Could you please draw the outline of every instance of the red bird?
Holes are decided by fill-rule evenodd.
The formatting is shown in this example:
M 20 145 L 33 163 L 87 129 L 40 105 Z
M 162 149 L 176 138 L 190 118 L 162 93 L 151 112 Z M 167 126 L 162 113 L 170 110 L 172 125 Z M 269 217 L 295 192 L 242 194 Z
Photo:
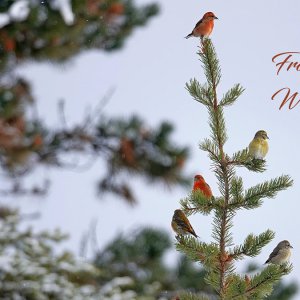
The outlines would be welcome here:
M 214 20 L 217 19 L 218 19 L 214 14 L 213 12 L 206 12 L 203 16 L 201 20 L 196 24 L 192 32 L 185 37 L 188 38 L 193 36 L 196 37 L 200 37 L 202 41 L 204 37 L 208 37 L 211 33 L 213 29 L 214 25 Z
M 203 191 L 202 192 L 207 198 L 211 198 L 212 196 L 212 192 L 210 186 L 208 185 L 203 177 L 204 176 L 198 175 L 197 174 L 194 178 L 193 192 L 194 191 L 199 190 Z

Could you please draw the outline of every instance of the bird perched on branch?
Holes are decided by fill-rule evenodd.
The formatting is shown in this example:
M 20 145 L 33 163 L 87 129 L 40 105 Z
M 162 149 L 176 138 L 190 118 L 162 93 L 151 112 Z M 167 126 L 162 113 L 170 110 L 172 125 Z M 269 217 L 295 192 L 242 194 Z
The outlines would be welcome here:
M 291 250 L 289 249 L 293 248 L 287 240 L 283 240 L 276 246 L 265 263 L 265 264 L 269 263 L 276 264 L 280 265 L 286 263 L 289 259 L 291 255 Z
M 199 175 L 195 175 L 194 179 L 193 192 L 197 190 L 203 191 L 202 192 L 207 198 L 211 198 L 212 196 L 212 192 L 210 186 L 208 185 L 203 177 L 204 176 Z
M 190 223 L 188 219 L 185 215 L 183 211 L 179 209 L 176 209 L 174 212 L 173 218 L 172 219 L 171 226 L 175 233 L 177 233 L 178 236 L 182 235 L 186 235 L 191 234 L 197 238 L 198 237 Z
M 214 20 L 217 19 L 218 19 L 214 14 L 213 12 L 206 12 L 203 16 L 201 20 L 196 24 L 192 32 L 185 37 L 185 38 L 194 37 L 200 37 L 202 41 L 204 37 L 208 37 L 211 33 L 213 29 L 214 25 Z
M 250 142 L 249 147 L 249 155 L 251 158 L 263 160 L 267 153 L 269 148 L 268 145 L 267 139 L 269 139 L 268 135 L 267 135 L 266 131 L 262 130 L 259 130 L 255 135 L 252 141 Z

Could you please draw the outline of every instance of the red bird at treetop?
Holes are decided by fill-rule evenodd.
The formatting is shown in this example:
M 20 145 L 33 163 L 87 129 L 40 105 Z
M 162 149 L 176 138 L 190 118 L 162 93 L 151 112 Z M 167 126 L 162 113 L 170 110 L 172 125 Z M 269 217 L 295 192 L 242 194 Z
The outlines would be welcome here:
M 214 14 L 213 12 L 206 12 L 203 16 L 201 20 L 196 24 L 192 32 L 185 37 L 188 38 L 193 36 L 196 37 L 200 37 L 202 41 L 204 37 L 208 37 L 211 33 L 213 29 L 214 25 L 214 20 L 217 19 L 218 19 Z
M 202 192 L 207 198 L 211 198 L 212 196 L 212 192 L 210 186 L 208 185 L 203 177 L 204 176 L 198 175 L 197 174 L 194 178 L 193 192 L 194 191 L 199 190 L 203 191 Z

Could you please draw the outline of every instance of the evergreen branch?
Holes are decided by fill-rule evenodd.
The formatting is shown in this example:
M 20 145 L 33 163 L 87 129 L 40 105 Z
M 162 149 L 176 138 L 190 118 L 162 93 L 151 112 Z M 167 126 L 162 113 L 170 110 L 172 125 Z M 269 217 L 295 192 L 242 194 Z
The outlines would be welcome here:
M 237 207 L 232 207 L 235 205 L 233 204 L 238 204 L 243 203 L 244 199 L 243 194 L 243 182 L 241 177 L 233 177 L 231 181 L 230 190 L 231 200 L 229 204 L 231 209 L 235 208 Z
M 222 145 L 223 148 L 223 146 L 227 140 L 226 128 L 224 115 L 222 107 L 218 106 L 214 107 L 209 107 L 208 112 L 209 110 L 209 124 L 212 133 L 211 136 L 216 145 Z
M 215 287 L 219 294 L 222 300 L 225 293 L 225 280 L 227 275 L 232 275 L 234 271 L 234 267 L 232 263 L 231 263 L 225 259 L 228 255 L 225 248 L 232 245 L 232 234 L 230 230 L 233 225 L 232 220 L 236 212 L 228 210 L 228 204 L 230 196 L 230 186 L 229 184 L 235 174 L 232 167 L 228 166 L 227 161 L 227 155 L 223 155 L 226 157 L 220 161 L 221 166 L 215 171 L 219 182 L 219 188 L 221 193 L 224 197 L 224 201 L 222 206 L 220 210 L 216 212 L 215 217 L 213 221 L 213 236 L 218 242 L 220 248 L 219 265 L 219 277 L 218 281 L 219 283 L 217 287 Z
M 212 197 L 209 199 L 203 194 L 201 190 L 196 190 L 191 193 L 189 197 L 180 200 L 180 203 L 184 211 L 188 216 L 197 212 L 200 212 L 204 214 L 204 215 L 208 215 L 213 209 L 216 209 L 220 207 L 219 201 L 221 200 Z
M 233 154 L 232 158 L 230 159 L 228 163 L 235 166 L 240 167 L 244 167 L 251 171 L 263 173 L 266 169 L 266 164 L 265 160 L 256 159 L 252 159 L 249 155 L 248 148 L 247 148 Z
M 227 208 L 229 200 L 229 187 L 230 177 L 233 176 L 233 172 L 228 167 L 227 161 L 222 158 L 221 162 L 220 175 L 219 173 L 220 179 L 219 183 L 221 193 L 224 195 L 224 206 L 221 210 L 216 212 L 214 220 L 213 234 L 219 241 L 220 253 L 219 264 L 220 262 L 219 277 L 219 285 L 218 292 L 222 299 L 225 292 L 225 277 L 227 272 L 234 271 L 228 269 L 228 264 L 220 259 L 226 255 L 226 247 L 232 243 L 232 236 L 229 230 L 232 226 L 232 219 L 234 215 L 234 211 L 228 211 Z M 220 149 L 223 154 L 223 147 L 224 146 L 220 145 Z M 223 172 L 223 180 L 221 177 Z
M 244 163 L 244 167 L 245 167 L 250 171 L 261 173 L 265 171 L 266 169 L 266 162 L 265 160 L 255 159 L 251 159 L 253 160 L 249 160 Z
M 218 244 L 220 242 L 224 243 L 224 247 L 228 247 L 232 245 L 233 241 L 232 239 L 232 235 L 230 232 L 230 230 L 233 226 L 232 220 L 235 214 L 235 212 L 231 211 L 226 211 L 225 221 L 223 218 L 223 215 L 225 210 L 223 207 L 222 209 L 216 210 L 215 215 L 213 221 L 213 230 L 212 235 Z M 225 251 L 224 249 L 224 253 L 221 255 L 224 255 Z
M 230 183 L 232 179 L 233 179 L 235 175 L 235 170 L 231 167 L 233 166 L 228 166 L 227 161 L 228 157 L 225 153 L 225 158 L 221 160 L 218 164 L 215 164 L 216 167 L 215 167 L 214 171 L 218 180 L 218 187 L 221 194 L 224 198 L 227 197 L 226 205 L 223 206 L 227 206 L 229 201 L 230 195 Z M 226 180 L 224 180 L 224 174 L 226 174 Z M 225 170 L 224 168 L 225 165 Z
M 247 160 L 248 160 L 249 157 L 248 148 L 246 148 L 244 149 L 239 151 L 233 154 L 231 161 L 229 163 L 235 164 L 242 163 Z
M 207 297 L 208 296 L 195 294 L 188 292 L 182 292 L 184 293 L 180 293 L 180 295 L 179 299 L 182 300 L 211 300 L 211 298 Z
M 244 255 L 246 256 L 253 257 L 259 254 L 264 246 L 266 245 L 274 238 L 275 234 L 274 232 L 270 230 L 266 230 L 266 231 L 257 236 L 250 234 L 248 235 L 243 244 L 244 245 L 236 246 L 233 250 L 233 251 L 230 255 L 233 259 L 237 260 L 241 259 Z
M 216 210 L 215 214 L 213 236 L 218 242 L 220 254 L 218 258 L 219 269 L 217 281 L 218 285 L 217 289 L 220 295 L 224 293 L 224 282 L 227 271 L 232 273 L 232 269 L 220 258 L 226 255 L 225 247 L 233 242 L 229 230 L 232 226 L 232 219 L 234 212 L 227 211 L 227 209 L 229 198 L 229 185 L 230 179 L 234 174 L 233 169 L 228 166 L 227 160 L 227 156 L 224 152 L 223 147 L 227 139 L 225 121 L 222 107 L 218 105 L 217 92 L 217 87 L 220 81 L 221 76 L 221 72 L 218 59 L 214 47 L 209 39 L 206 39 L 202 44 L 202 52 L 199 53 L 207 80 L 209 88 L 213 91 L 213 105 L 208 107 L 209 116 L 210 118 L 209 123 L 211 130 L 211 136 L 216 148 L 218 149 L 218 159 L 216 159 L 215 153 L 216 153 L 210 144 L 203 145 L 214 159 L 215 165 L 215 172 L 219 181 L 220 191 L 225 200 L 219 202 L 222 203 L 222 207 Z
M 245 191 L 244 197 L 241 190 L 237 190 L 235 195 L 232 194 L 232 200 L 229 204 L 229 209 L 234 210 L 243 208 L 246 209 L 253 209 L 261 206 L 263 198 L 274 198 L 279 191 L 287 189 L 288 187 L 292 186 L 293 182 L 288 175 L 283 175 L 279 177 L 255 186 Z M 234 189 L 239 187 L 235 186 L 239 183 L 233 181 L 232 186 L 233 191 L 230 193 L 234 193 Z
M 218 289 L 219 289 L 221 283 L 220 282 L 220 273 L 219 269 L 214 269 L 216 270 L 211 269 L 209 273 L 208 271 L 204 279 L 206 283 L 210 286 L 215 289 L 216 293 L 218 293 Z
M 230 299 L 245 299 L 246 295 L 248 300 L 251 296 L 251 299 L 260 299 L 271 294 L 274 283 L 280 280 L 282 276 L 289 274 L 292 270 L 292 265 L 288 264 L 278 265 L 271 264 L 263 270 L 260 274 L 257 274 L 250 278 L 249 287 L 242 293 L 237 293 Z
M 237 99 L 244 91 L 244 88 L 241 87 L 240 84 L 237 84 L 227 92 L 223 97 L 219 104 L 221 106 L 229 106 L 233 104 Z
M 234 274 L 227 277 L 226 280 L 225 287 L 226 285 L 226 299 L 232 299 L 233 296 L 237 294 L 240 295 L 241 295 L 246 292 L 247 286 L 247 282 L 244 280 L 246 279 L 241 277 L 241 276 Z M 241 297 L 240 300 L 249 299 L 246 297 Z
M 186 88 L 194 99 L 195 100 L 201 103 L 206 106 L 210 106 L 213 105 L 212 98 L 213 100 L 212 90 L 205 86 L 203 86 L 194 78 L 195 79 L 191 79 L 189 83 L 186 83 Z
M 220 152 L 218 148 L 215 143 L 214 143 L 210 140 L 206 138 L 203 142 L 201 142 L 199 146 L 201 150 L 208 152 L 209 157 L 212 161 L 217 162 L 219 162 L 221 157 L 220 154 Z
M 257 185 L 245 191 L 244 203 L 243 207 L 247 209 L 249 209 L 260 206 L 261 204 L 261 199 L 264 198 L 274 198 L 279 191 L 284 190 L 293 185 L 293 180 L 287 175 L 283 175 L 281 176 L 276 178 Z
M 213 269 L 217 267 L 219 254 L 219 250 L 216 244 L 213 243 L 209 244 L 202 242 L 197 241 L 195 238 L 191 237 L 186 237 L 182 236 L 178 242 L 176 244 L 176 249 L 179 251 L 183 252 L 192 260 L 197 262 L 200 261 L 208 270 Z
M 221 76 L 221 70 L 219 65 L 219 61 L 217 57 L 215 49 L 210 39 L 207 39 L 203 42 L 201 51 L 203 52 L 199 52 L 201 62 L 203 63 L 204 71 L 205 75 L 210 86 L 214 87 L 215 88 L 219 84 Z
M 227 138 L 226 133 L 225 126 L 225 122 L 222 108 L 218 106 L 217 91 L 217 87 L 220 81 L 221 75 L 221 71 L 215 49 L 210 39 L 206 39 L 202 44 L 202 52 L 199 52 L 200 58 L 203 64 L 204 71 L 209 85 L 213 92 L 213 108 L 209 107 L 210 121 L 210 125 L 212 132 L 212 137 L 215 142 L 218 146 L 221 154 L 221 158 L 223 158 L 223 146 Z

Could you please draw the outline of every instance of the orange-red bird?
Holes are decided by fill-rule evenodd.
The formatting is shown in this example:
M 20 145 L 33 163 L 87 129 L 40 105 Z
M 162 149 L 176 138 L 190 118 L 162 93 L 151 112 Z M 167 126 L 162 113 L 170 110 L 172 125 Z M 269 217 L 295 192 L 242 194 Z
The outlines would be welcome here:
M 188 38 L 193 36 L 196 37 L 200 37 L 202 41 L 204 37 L 208 37 L 211 33 L 213 29 L 214 25 L 214 20 L 217 19 L 218 19 L 214 14 L 213 12 L 206 12 L 203 16 L 201 20 L 196 24 L 192 32 L 185 37 Z
M 193 192 L 194 191 L 199 190 L 203 191 L 202 192 L 207 198 L 211 198 L 212 196 L 212 192 L 210 186 L 208 185 L 203 177 L 204 176 L 198 175 L 197 174 L 194 178 Z
M 181 235 L 186 235 L 191 234 L 195 236 L 196 238 L 198 237 L 188 219 L 185 215 L 183 211 L 179 209 L 175 209 L 171 224 L 172 229 L 176 232 L 178 236 L 177 237 Z

